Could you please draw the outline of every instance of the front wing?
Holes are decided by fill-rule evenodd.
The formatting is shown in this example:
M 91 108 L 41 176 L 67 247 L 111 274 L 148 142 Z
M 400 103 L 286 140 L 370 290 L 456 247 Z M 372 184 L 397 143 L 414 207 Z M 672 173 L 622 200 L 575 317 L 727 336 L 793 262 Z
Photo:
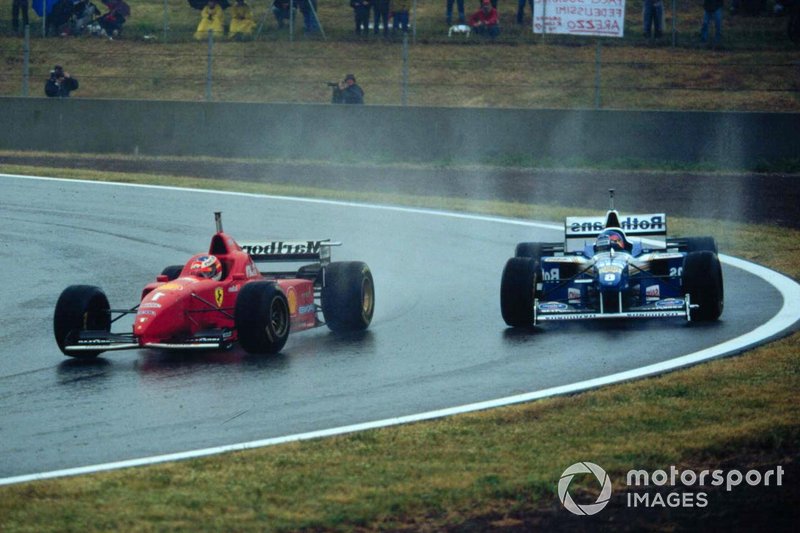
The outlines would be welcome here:
M 620 312 L 607 312 L 603 310 L 587 309 L 560 302 L 540 302 L 538 298 L 534 300 L 533 321 L 534 326 L 541 321 L 593 320 L 606 319 L 653 318 L 663 318 L 678 317 L 690 320 L 690 310 L 699 306 L 691 304 L 690 297 L 687 293 L 683 299 L 670 298 L 653 302 L 643 306 L 632 307 Z

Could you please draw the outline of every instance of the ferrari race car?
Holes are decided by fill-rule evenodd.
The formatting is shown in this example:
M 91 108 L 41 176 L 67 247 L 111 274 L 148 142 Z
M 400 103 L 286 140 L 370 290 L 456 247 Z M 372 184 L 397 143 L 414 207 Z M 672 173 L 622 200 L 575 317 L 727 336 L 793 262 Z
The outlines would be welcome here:
M 567 217 L 565 223 L 565 241 L 557 243 L 522 242 L 517 245 L 514 257 L 508 260 L 502 275 L 501 288 L 501 312 L 506 323 L 513 327 L 528 327 L 541 321 L 602 319 L 682 317 L 689 321 L 714 321 L 722 314 L 724 298 L 722 270 L 713 237 L 696 237 L 667 239 L 666 214 L 629 215 L 622 220 L 613 205 L 613 190 L 610 190 L 611 205 L 606 217 Z
M 140 303 L 131 309 L 111 309 L 106 296 L 99 287 L 75 284 L 63 290 L 57 302 L 54 314 L 54 333 L 57 344 L 65 355 L 80 358 L 92 358 L 105 351 L 143 348 L 187 350 L 196 349 L 225 349 L 237 341 L 247 353 L 277 353 L 284 346 L 290 331 L 302 331 L 325 324 L 334 332 L 365 330 L 372 320 L 375 300 L 373 278 L 369 267 L 363 262 L 331 262 L 331 247 L 341 244 L 326 240 L 289 242 L 279 241 L 239 244 L 222 230 L 221 213 L 215 213 L 217 231 L 212 237 L 208 253 L 195 254 L 186 264 L 166 267 L 154 282 L 146 285 L 141 294 Z M 296 270 L 262 273 L 255 263 L 293 262 L 301 265 Z M 113 333 L 110 326 L 124 315 L 135 315 L 131 331 Z

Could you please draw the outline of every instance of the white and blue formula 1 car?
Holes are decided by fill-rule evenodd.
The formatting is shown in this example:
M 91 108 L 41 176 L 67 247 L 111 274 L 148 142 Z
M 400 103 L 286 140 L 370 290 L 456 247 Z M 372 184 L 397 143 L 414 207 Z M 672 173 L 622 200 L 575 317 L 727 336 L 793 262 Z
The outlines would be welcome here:
M 503 319 L 511 327 L 529 327 L 543 321 L 677 317 L 697 321 L 715 321 L 722 314 L 724 299 L 723 278 L 715 240 L 711 237 L 667 238 L 666 214 L 643 214 L 620 217 L 613 204 L 614 191 L 610 190 L 610 209 L 605 217 L 567 217 L 565 223 L 565 239 L 563 243 L 522 242 L 517 245 L 514 257 L 508 260 L 502 275 L 501 288 L 501 308 Z

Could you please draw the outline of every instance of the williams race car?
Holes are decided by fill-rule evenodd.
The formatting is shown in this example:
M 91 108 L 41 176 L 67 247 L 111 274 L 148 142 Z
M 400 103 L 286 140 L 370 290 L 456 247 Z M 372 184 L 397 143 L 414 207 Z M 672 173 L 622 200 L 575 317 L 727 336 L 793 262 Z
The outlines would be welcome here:
M 284 346 L 290 331 L 300 331 L 326 324 L 333 332 L 365 330 L 371 322 L 375 300 L 373 278 L 369 267 L 363 262 L 331 262 L 331 247 L 341 244 L 326 240 L 289 242 L 285 241 L 239 244 L 222 230 L 221 213 L 215 213 L 217 231 L 212 238 L 208 252 L 195 255 L 183 265 L 167 266 L 154 282 L 146 285 L 141 294 L 140 303 L 131 309 L 111 309 L 107 297 L 100 288 L 88 285 L 74 285 L 64 289 L 57 302 L 54 314 L 54 333 L 57 344 L 65 355 L 80 358 L 92 358 L 105 351 L 143 348 L 184 350 L 199 349 L 225 349 L 238 342 L 247 353 L 277 353 Z M 297 270 L 261 272 L 255 263 L 288 262 L 302 264 Z M 111 333 L 111 325 L 124 315 L 135 315 L 131 331 Z
M 714 321 L 722 314 L 724 298 L 722 270 L 713 237 L 696 237 L 667 239 L 666 214 L 631 215 L 621 219 L 614 207 L 611 189 L 611 205 L 606 217 L 566 217 L 564 243 L 523 242 L 517 245 L 514 257 L 508 260 L 502 275 L 501 288 L 501 312 L 506 323 L 513 327 L 527 327 L 543 321 L 603 319 L 680 317 L 697 321 Z

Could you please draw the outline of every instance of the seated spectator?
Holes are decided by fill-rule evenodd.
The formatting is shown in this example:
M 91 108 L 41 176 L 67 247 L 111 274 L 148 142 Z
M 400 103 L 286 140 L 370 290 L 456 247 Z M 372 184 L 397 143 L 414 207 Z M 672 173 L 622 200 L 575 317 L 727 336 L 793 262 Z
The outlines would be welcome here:
M 73 2 L 72 11 L 72 15 L 70 20 L 69 33 L 71 35 L 80 35 L 88 28 L 99 12 L 98 8 L 92 3 L 87 0 L 77 0 Z
M 200 19 L 194 37 L 197 40 L 203 40 L 208 38 L 208 32 L 212 31 L 215 38 L 222 38 L 224 35 L 224 13 L 222 7 L 218 4 L 216 0 L 208 0 L 207 5 L 202 9 Z
M 291 16 L 290 13 L 290 6 L 293 3 L 288 0 L 273 0 L 272 11 L 277 23 L 279 29 L 284 27 L 286 22 L 290 21 Z M 298 1 L 294 1 L 293 6 L 296 12 Z
M 110 37 L 118 36 L 121 33 L 123 25 L 130 16 L 131 11 L 129 5 L 123 0 L 102 0 L 108 11 L 99 18 L 97 22 L 100 28 L 102 35 Z
M 70 96 L 70 92 L 78 89 L 78 81 L 74 78 L 59 65 L 55 65 L 53 69 L 50 73 L 50 77 L 45 84 L 45 93 L 47 97 L 60 97 L 65 98 Z
M 482 35 L 488 35 L 492 38 L 498 37 L 500 31 L 499 24 L 499 19 L 497 11 L 491 4 L 490 0 L 482 0 L 482 4 L 480 9 L 470 16 L 468 23 L 474 33 Z
M 256 24 L 252 10 L 248 4 L 243 0 L 236 0 L 235 5 L 231 9 L 231 20 L 229 30 L 229 38 L 239 40 L 252 35 L 255 28 Z

